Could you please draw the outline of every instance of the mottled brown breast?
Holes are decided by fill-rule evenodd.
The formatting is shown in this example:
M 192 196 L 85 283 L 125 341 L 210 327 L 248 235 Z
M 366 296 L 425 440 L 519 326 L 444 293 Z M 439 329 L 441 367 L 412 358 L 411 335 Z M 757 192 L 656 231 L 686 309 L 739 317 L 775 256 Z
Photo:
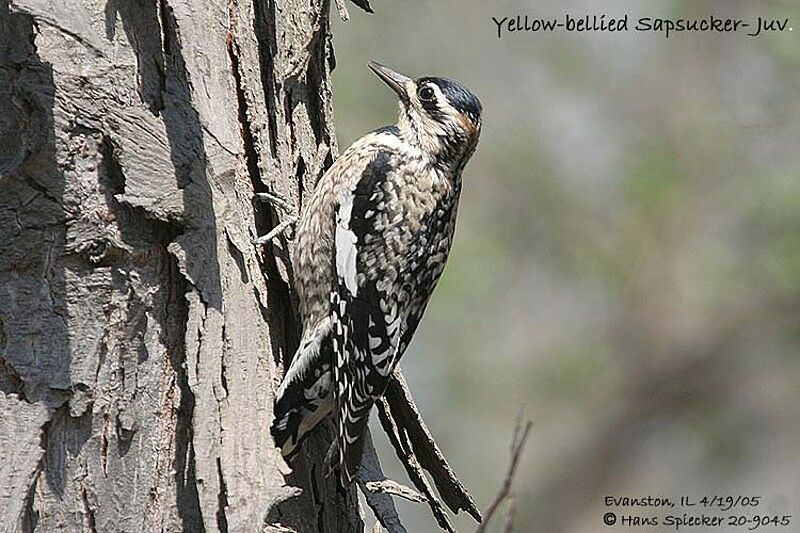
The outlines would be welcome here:
M 385 148 L 380 142 L 376 142 L 376 135 L 372 134 L 364 137 L 355 143 L 337 159 L 320 180 L 310 198 L 305 202 L 297 228 L 292 259 L 295 288 L 298 296 L 301 317 L 305 328 L 309 324 L 315 324 L 329 314 L 329 298 L 331 287 L 334 238 L 334 209 L 337 198 L 343 190 L 353 188 L 360 178 L 365 168 L 378 152 Z

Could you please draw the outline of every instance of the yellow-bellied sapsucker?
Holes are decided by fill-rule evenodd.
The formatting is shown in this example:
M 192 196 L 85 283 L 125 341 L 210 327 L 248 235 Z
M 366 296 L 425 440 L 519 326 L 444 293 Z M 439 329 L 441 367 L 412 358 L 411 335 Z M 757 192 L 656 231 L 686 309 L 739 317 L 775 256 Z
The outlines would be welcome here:
M 332 466 L 338 467 L 343 485 L 351 482 L 361 462 L 363 436 L 372 404 L 382 396 L 393 371 L 415 331 L 446 262 L 454 233 L 462 170 L 476 148 L 481 127 L 482 106 L 475 95 L 458 82 L 437 77 L 409 78 L 371 61 L 370 68 L 400 96 L 398 124 L 368 133 L 342 154 L 320 180 L 298 223 L 292 260 L 303 325 L 303 338 L 277 394 L 272 435 L 286 458 L 294 454 L 305 435 L 332 412 L 337 422 L 337 437 L 331 449 Z

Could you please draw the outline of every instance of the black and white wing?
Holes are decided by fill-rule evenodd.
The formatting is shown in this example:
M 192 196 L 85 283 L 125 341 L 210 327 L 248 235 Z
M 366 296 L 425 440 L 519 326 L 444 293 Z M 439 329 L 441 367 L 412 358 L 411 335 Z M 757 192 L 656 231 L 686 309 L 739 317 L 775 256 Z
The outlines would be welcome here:
M 276 400 L 274 408 L 274 417 L 270 430 L 276 445 L 280 447 L 285 458 L 289 459 L 297 453 L 303 440 L 318 423 L 331 412 L 333 402 L 330 392 L 332 385 L 332 351 L 330 339 L 330 319 L 326 319 L 305 333 L 281 385 L 276 394 Z
M 384 392 L 397 359 L 402 327 L 403 293 L 400 269 L 395 252 L 402 247 L 403 236 L 394 221 L 402 211 L 392 191 L 392 183 L 388 178 L 390 153 L 380 151 L 373 161 L 368 165 L 354 188 L 341 195 L 335 207 L 334 256 L 335 272 L 331 294 L 331 326 L 334 352 L 336 359 L 334 367 L 334 412 L 337 420 L 336 457 L 344 484 L 351 482 L 359 468 L 363 447 L 363 436 L 372 405 Z

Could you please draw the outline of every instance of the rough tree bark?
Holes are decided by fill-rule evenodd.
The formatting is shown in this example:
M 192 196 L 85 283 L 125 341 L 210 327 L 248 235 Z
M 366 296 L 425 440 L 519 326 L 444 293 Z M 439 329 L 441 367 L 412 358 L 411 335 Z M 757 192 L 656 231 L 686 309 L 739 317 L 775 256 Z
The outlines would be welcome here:
M 324 442 L 310 442 L 315 459 L 284 481 L 284 465 L 268 434 L 274 389 L 299 337 L 290 288 L 286 238 L 264 248 L 250 242 L 276 225 L 284 214 L 253 199 L 257 192 L 276 192 L 300 209 L 302 197 L 336 155 L 330 102 L 332 54 L 326 0 L 0 0 L 0 528 L 9 531 L 184 531 L 193 532 L 364 531 L 355 490 L 337 491 L 319 472 Z
M 253 241 L 298 215 L 305 195 L 337 155 L 332 122 L 330 74 L 334 61 L 328 16 L 330 0 L 69 0 L 0 0 L 0 399 L 0 528 L 5 531 L 170 532 L 363 532 L 364 523 L 355 488 L 341 489 L 321 469 L 333 430 L 328 424 L 308 438 L 304 453 L 290 474 L 268 434 L 274 394 L 300 335 L 291 283 L 290 242 L 284 233 L 264 246 Z M 385 478 L 370 439 L 357 483 L 382 527 L 390 533 L 404 533 L 392 497 L 428 504 L 440 529 L 455 532 L 446 512 L 466 511 L 479 522 L 482 516 L 429 433 L 398 370 L 379 410 L 382 424 L 417 491 Z M 258 199 L 275 195 L 288 201 L 288 210 Z M 335 0 L 338 13 L 347 19 L 345 0 Z M 369 11 L 367 0 L 352 0 Z

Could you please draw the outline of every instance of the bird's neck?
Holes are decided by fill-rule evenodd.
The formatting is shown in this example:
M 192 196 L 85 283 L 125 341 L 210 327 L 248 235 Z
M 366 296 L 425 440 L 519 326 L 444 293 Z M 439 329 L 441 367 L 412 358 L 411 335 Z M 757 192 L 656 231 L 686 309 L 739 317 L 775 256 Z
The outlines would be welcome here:
M 443 131 L 435 132 L 428 131 L 414 124 L 409 120 L 402 116 L 396 125 L 399 139 L 407 146 L 420 158 L 424 160 L 427 165 L 435 169 L 443 175 L 451 175 L 463 167 L 469 157 L 470 153 L 464 140 L 456 135 Z

